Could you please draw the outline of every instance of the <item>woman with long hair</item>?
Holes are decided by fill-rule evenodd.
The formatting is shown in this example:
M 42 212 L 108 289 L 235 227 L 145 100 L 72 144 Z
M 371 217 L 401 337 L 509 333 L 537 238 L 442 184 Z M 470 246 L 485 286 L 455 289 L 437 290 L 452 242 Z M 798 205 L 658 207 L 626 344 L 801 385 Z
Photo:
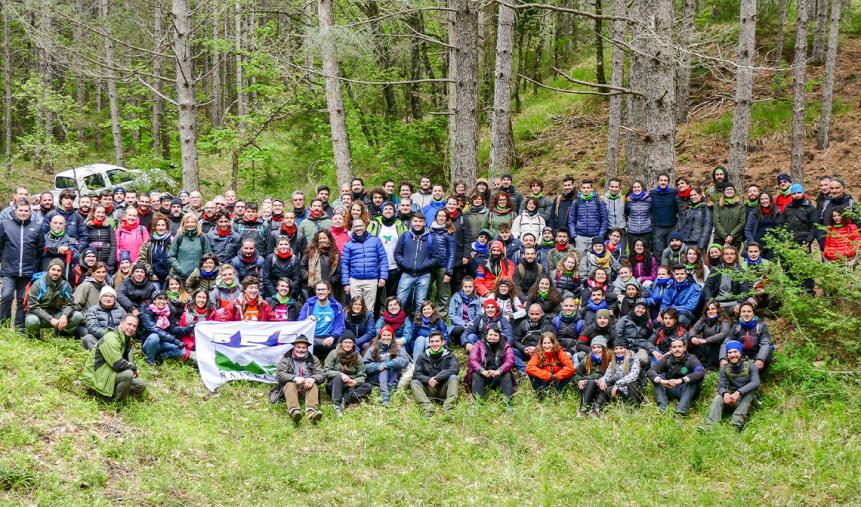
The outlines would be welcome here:
M 495 238 L 499 232 L 499 225 L 505 223 L 510 225 L 515 216 L 515 211 L 513 207 L 512 199 L 508 193 L 504 191 L 499 191 L 493 195 L 491 199 L 486 227 L 491 231 L 491 236 Z
M 511 232 L 514 237 L 521 241 L 526 233 L 532 233 L 535 238 L 539 238 L 546 224 L 545 219 L 539 214 L 540 208 L 539 198 L 529 197 L 524 200 L 523 209 L 519 215 L 514 219 L 511 225 Z
M 710 269 L 704 265 L 702 253 L 698 247 L 691 246 L 686 249 L 684 260 L 686 269 L 688 273 L 698 285 L 702 288 L 710 274 Z
M 542 399 L 551 388 L 559 392 L 563 391 L 570 382 L 575 370 L 571 357 L 564 351 L 552 332 L 544 332 L 541 337 L 539 350 L 533 354 L 526 367 L 526 372 L 534 389 Z
M 641 370 L 640 362 L 637 358 L 627 347 L 623 341 L 618 341 L 614 344 L 613 356 L 602 377 L 595 383 L 600 391 L 596 408 L 593 408 L 595 416 L 599 413 L 600 408 L 614 400 L 619 399 L 629 403 L 641 403 L 643 399 L 639 381 Z
M 364 352 L 370 344 L 376 333 L 375 325 L 372 312 L 366 307 L 363 296 L 353 296 L 345 310 L 345 329 L 342 338 L 347 335 L 353 335 L 356 347 L 361 351 Z
M 457 241 L 455 235 L 455 227 L 445 206 L 438 210 L 429 226 L 432 242 L 433 256 L 440 260 L 443 264 L 432 269 L 430 282 L 427 294 L 431 294 L 432 288 L 435 287 L 435 292 L 434 302 L 439 312 L 444 318 L 447 314 L 451 292 L 451 281 L 454 271 L 456 260 L 460 260 L 457 255 Z
M 383 406 L 388 406 L 392 391 L 397 387 L 399 379 L 410 363 L 410 359 L 404 349 L 399 345 L 394 336 L 394 330 L 389 326 L 383 326 L 379 333 L 363 356 L 363 360 L 366 368 L 368 382 L 380 387 Z
M 360 220 L 366 224 L 370 223 L 371 218 L 365 204 L 361 201 L 354 201 L 350 206 L 349 211 L 349 215 L 347 218 L 348 226 L 349 230 L 352 230 L 353 224 L 358 220 Z
M 346 405 L 358 403 L 369 395 L 373 387 L 371 383 L 366 381 L 366 367 L 357 350 L 355 339 L 352 334 L 346 334 L 341 337 L 337 347 L 328 354 L 324 362 L 324 373 L 327 380 L 326 388 L 330 395 L 334 404 L 337 417 L 343 416 L 343 411 Z
M 108 219 L 105 206 L 97 204 L 92 210 L 86 221 L 88 236 L 88 240 L 87 247 L 96 251 L 97 259 L 105 264 L 109 273 L 113 273 L 117 262 L 116 239 L 113 226 L 113 221 Z
M 578 269 L 578 257 L 576 252 L 572 251 L 562 258 L 550 275 L 554 283 L 554 285 L 563 297 L 576 296 L 580 290 L 581 285 L 580 276 L 580 272 Z
M 160 213 L 155 213 L 151 226 L 151 232 L 140 248 L 140 258 L 138 262 L 145 266 L 151 281 L 155 283 L 158 288 L 163 288 L 165 280 L 170 271 L 170 264 L 169 255 L 172 239 L 170 232 L 170 221 L 166 216 Z
M 561 310 L 562 295 L 553 284 L 552 279 L 549 274 L 541 274 L 538 278 L 528 293 L 526 308 L 534 304 L 539 304 L 542 308 L 544 314 L 551 318 Z
M 581 395 L 581 402 L 577 412 L 577 417 L 582 417 L 591 409 L 593 415 L 597 415 L 600 409 L 598 402 L 600 391 L 596 383 L 605 373 L 611 361 L 611 353 L 608 347 L 607 337 L 597 336 L 592 340 L 590 353 L 586 355 L 585 359 L 578 364 L 573 380 Z
M 731 329 L 731 321 L 723 311 L 718 301 L 712 300 L 707 303 L 702 316 L 691 328 L 689 332 L 690 340 L 689 351 L 698 357 L 703 366 L 710 370 L 717 370 L 719 366 L 718 357 L 720 349 Z
M 420 304 L 419 311 L 416 316 L 414 323 L 413 342 L 413 352 L 412 357 L 416 358 L 427 348 L 428 338 L 432 332 L 439 332 L 443 337 L 447 345 L 449 341 L 448 331 L 444 320 L 431 301 L 426 300 Z
M 302 277 L 306 282 L 306 289 L 308 293 L 313 295 L 316 284 L 321 281 L 331 284 L 341 281 L 337 275 L 340 262 L 340 255 L 335 245 L 331 232 L 327 230 L 320 230 L 314 235 L 301 259 Z
M 644 240 L 638 238 L 633 242 L 628 259 L 632 270 L 632 274 L 643 287 L 648 288 L 653 284 L 656 276 L 657 268 L 657 261 L 648 249 Z

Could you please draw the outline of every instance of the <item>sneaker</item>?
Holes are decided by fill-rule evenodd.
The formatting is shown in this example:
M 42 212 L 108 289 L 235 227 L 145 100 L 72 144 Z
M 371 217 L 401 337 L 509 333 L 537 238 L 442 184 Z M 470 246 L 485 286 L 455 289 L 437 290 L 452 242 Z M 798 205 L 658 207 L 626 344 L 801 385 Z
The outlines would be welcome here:
M 300 423 L 302 416 L 301 412 L 298 408 L 294 408 L 289 410 L 290 417 L 291 417 L 294 422 L 298 425 Z
M 321 420 L 323 416 L 322 412 L 315 408 L 305 410 L 311 422 L 315 424 Z
M 197 362 L 197 358 L 196 353 L 195 351 L 191 351 L 188 358 L 188 362 L 192 362 L 195 363 Z
M 336 417 L 340 418 L 343 417 L 344 413 L 344 410 L 342 406 L 340 405 L 336 405 L 335 407 L 335 411 Z
M 581 407 L 582 408 L 578 408 L 576 415 L 577 418 L 583 418 L 586 414 L 587 413 L 585 409 Z
M 593 418 L 599 418 L 600 414 L 600 412 L 598 408 L 596 407 L 590 411 L 590 416 Z
M 390 401 L 386 399 L 387 400 L 382 400 L 382 406 L 385 407 L 389 407 L 390 403 Z

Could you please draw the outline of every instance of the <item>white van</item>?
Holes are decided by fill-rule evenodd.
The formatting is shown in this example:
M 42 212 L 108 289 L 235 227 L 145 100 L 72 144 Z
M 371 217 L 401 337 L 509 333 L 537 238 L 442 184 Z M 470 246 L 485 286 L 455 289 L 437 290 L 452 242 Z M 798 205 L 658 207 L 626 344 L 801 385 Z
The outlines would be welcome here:
M 58 203 L 60 191 L 69 189 L 75 192 L 76 196 L 100 193 L 104 189 L 112 190 L 118 186 L 130 185 L 139 175 L 139 171 L 108 164 L 93 164 L 63 171 L 55 175 L 54 188 L 51 192 L 54 197 L 54 201 Z

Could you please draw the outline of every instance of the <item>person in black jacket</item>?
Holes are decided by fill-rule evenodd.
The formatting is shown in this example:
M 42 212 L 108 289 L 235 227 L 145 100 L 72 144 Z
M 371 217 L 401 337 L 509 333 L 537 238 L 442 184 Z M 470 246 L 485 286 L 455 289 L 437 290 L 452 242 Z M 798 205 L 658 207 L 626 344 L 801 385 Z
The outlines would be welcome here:
M 713 400 L 706 424 L 710 426 L 720 421 L 724 412 L 732 412 L 732 424 L 739 432 L 743 430 L 746 421 L 752 404 L 757 397 L 760 384 L 759 370 L 753 362 L 744 358 L 742 354 L 743 343 L 736 341 L 730 341 L 726 345 L 728 363 L 721 368 L 719 373 L 718 392 Z
M 675 412 L 683 416 L 687 414 L 691 404 L 695 401 L 699 394 L 702 381 L 705 375 L 705 370 L 697 358 L 693 355 L 688 353 L 686 340 L 681 337 L 674 337 L 671 342 L 670 353 L 666 355 L 648 371 L 647 376 L 654 384 L 656 402 L 661 413 L 666 411 L 670 399 L 677 399 L 678 403 Z
M 528 307 L 527 317 L 519 325 L 515 333 L 515 338 L 513 346 L 515 355 L 524 362 L 528 362 L 532 355 L 539 347 L 542 334 L 546 332 L 555 333 L 555 329 L 552 322 L 551 318 L 543 312 L 541 304 L 534 303 Z
M 26 286 L 37 269 L 40 263 L 39 254 L 42 250 L 44 236 L 40 230 L 40 226 L 32 220 L 31 211 L 31 205 L 25 200 L 19 200 L 15 205 L 15 209 L 13 217 L 0 224 L 0 279 L 2 279 L 2 292 L 0 292 L 0 322 L 11 318 L 13 298 L 16 302 L 15 327 L 20 330 L 24 330 L 25 313 L 23 309 L 23 302 Z
M 743 279 L 742 269 L 738 263 L 738 251 L 734 245 L 726 245 L 722 252 L 722 266 L 713 268 L 702 290 L 702 296 L 705 301 L 717 301 L 723 311 L 737 314 L 742 303 L 746 301 L 754 302 L 756 300 L 747 296 L 750 289 L 748 282 Z
M 719 303 L 713 300 L 707 303 L 703 316 L 693 325 L 689 332 L 691 345 L 690 350 L 708 370 L 715 370 L 719 368 L 718 357 L 720 348 L 731 329 L 731 322 L 722 311 Z
M 460 366 L 455 356 L 445 347 L 442 333 L 435 331 L 428 336 L 429 347 L 416 359 L 413 379 L 410 385 L 415 399 L 421 406 L 426 416 L 431 416 L 436 412 L 432 400 L 443 400 L 443 408 L 448 411 L 453 409 L 458 396 Z
M 132 267 L 131 276 L 125 280 L 119 288 L 117 294 L 117 300 L 126 312 L 136 316 L 140 315 L 143 304 L 150 301 L 156 291 L 156 286 L 147 277 L 147 271 L 145 266 L 141 264 L 136 264 Z
M 143 307 L 141 322 L 145 338 L 141 347 L 145 355 L 148 364 L 154 364 L 157 358 L 182 358 L 185 354 L 185 346 L 180 337 L 190 333 L 190 328 L 178 326 L 178 322 L 172 317 L 167 295 L 165 291 L 157 291 L 153 297 L 153 302 Z
M 276 286 L 279 279 L 286 278 L 290 280 L 293 291 L 291 297 L 298 298 L 300 294 L 299 288 L 301 287 L 301 267 L 299 258 L 293 251 L 288 237 L 282 236 L 277 241 L 277 245 L 273 253 L 269 254 L 265 260 L 261 278 L 264 297 L 272 297 L 276 292 Z

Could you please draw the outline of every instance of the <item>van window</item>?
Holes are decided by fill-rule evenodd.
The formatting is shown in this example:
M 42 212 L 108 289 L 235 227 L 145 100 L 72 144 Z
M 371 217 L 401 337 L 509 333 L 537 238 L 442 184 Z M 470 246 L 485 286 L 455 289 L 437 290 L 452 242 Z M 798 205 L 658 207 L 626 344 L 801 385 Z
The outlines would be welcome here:
M 130 182 L 134 180 L 134 175 L 128 171 L 121 169 L 112 169 L 107 171 L 107 175 L 111 186 L 114 186 Z
M 61 176 L 57 176 L 55 179 L 55 187 L 58 189 L 77 189 L 77 186 L 73 178 Z
M 84 182 L 84 186 L 88 189 L 95 190 L 105 188 L 106 186 L 103 175 L 99 173 L 94 174 L 90 175 L 83 178 Z

